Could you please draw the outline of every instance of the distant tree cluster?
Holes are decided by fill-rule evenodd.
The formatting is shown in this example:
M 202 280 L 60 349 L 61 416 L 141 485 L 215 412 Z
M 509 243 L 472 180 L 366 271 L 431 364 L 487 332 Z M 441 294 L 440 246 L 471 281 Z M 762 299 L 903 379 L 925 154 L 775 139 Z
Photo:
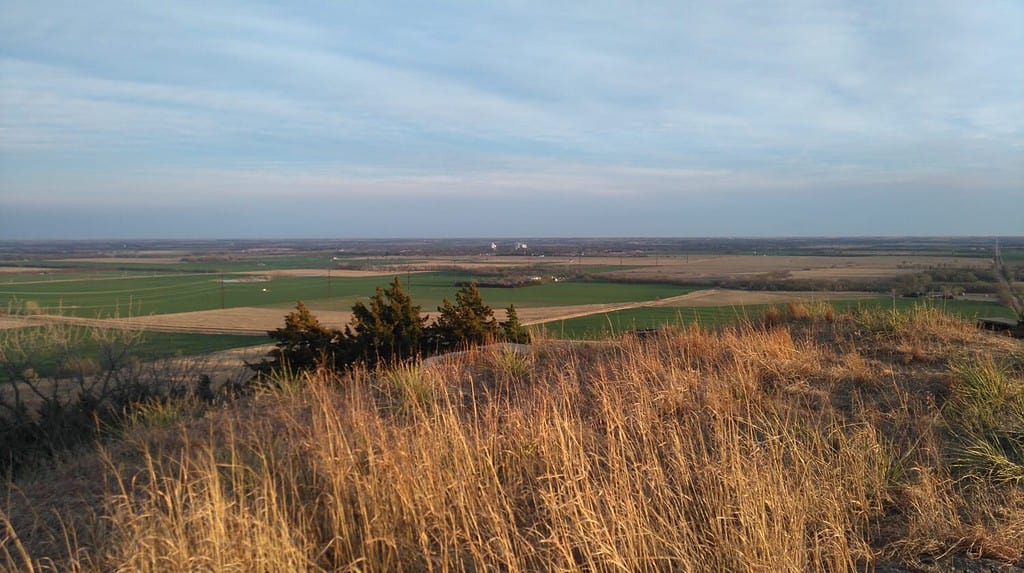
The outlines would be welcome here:
M 377 366 L 499 341 L 529 343 L 529 334 L 519 321 L 514 305 L 508 307 L 506 321 L 497 321 L 491 308 L 484 303 L 476 284 L 464 285 L 456 294 L 454 304 L 445 298 L 433 324 L 428 324 L 428 318 L 403 290 L 398 276 L 386 288 L 378 287 L 368 301 L 354 303 L 351 322 L 341 330 L 324 327 L 301 300 L 297 303 L 296 310 L 286 315 L 284 326 L 267 333 L 275 341 L 275 347 L 263 361 L 249 366 L 259 375 L 283 371 L 302 371 L 320 369 L 341 371 L 358 364 L 372 368 Z

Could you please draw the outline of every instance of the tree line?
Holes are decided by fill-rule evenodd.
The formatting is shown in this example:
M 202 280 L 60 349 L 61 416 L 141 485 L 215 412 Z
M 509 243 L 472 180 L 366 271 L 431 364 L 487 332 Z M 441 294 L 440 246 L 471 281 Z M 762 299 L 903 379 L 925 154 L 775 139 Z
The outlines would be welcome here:
M 283 326 L 267 333 L 275 342 L 275 347 L 262 362 L 249 365 L 256 373 L 257 378 L 283 371 L 295 372 L 322 369 L 342 371 L 356 365 L 364 365 L 369 368 L 494 342 L 528 343 L 529 335 L 518 319 L 514 304 L 507 307 L 507 320 L 497 321 L 491 308 L 485 304 L 475 283 L 463 286 L 456 294 L 454 303 L 445 298 L 432 324 L 403 289 L 398 276 L 386 287 L 378 286 L 367 302 L 359 301 L 352 306 L 353 318 L 342 330 L 324 327 L 301 300 L 297 303 L 296 310 L 286 315 Z

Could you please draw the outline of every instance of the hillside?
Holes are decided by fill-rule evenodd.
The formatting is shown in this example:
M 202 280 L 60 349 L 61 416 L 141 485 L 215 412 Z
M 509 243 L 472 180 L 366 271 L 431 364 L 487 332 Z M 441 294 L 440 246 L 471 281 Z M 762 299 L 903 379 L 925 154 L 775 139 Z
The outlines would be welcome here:
M 590 344 L 540 339 L 527 351 L 491 347 L 389 370 L 285 379 L 276 390 L 216 407 L 185 401 L 142 407 L 121 437 L 20 476 L 5 493 L 6 534 L 0 547 L 0 563 L 12 570 L 149 571 L 422 571 L 426 570 L 815 571 L 1021 570 L 1024 560 L 1024 342 L 978 331 L 973 325 L 922 306 L 896 313 L 875 308 L 841 315 L 826 305 L 791 304 L 752 323 L 710 332 L 695 327 Z

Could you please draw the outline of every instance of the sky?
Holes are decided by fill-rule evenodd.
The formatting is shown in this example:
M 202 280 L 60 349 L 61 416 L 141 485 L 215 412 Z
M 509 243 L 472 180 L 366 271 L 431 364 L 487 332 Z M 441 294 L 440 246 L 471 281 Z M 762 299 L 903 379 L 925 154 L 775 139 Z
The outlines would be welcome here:
M 308 2 L 0 0 L 0 240 L 147 238 L 356 238 L 403 237 L 1024 235 L 1024 3 L 1018 0 L 796 1 L 625 1 Z

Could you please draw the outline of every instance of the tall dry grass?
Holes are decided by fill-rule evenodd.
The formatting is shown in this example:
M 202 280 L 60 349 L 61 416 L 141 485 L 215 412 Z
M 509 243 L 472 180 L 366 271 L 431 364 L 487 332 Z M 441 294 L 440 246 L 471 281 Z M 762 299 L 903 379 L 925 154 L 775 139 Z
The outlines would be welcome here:
M 102 450 L 104 488 L 85 527 L 70 526 L 54 538 L 67 540 L 53 558 L 33 553 L 33 541 L 9 526 L 0 556 L 11 569 L 90 571 L 578 571 L 868 571 L 881 562 L 917 563 L 949 554 L 983 556 L 1009 563 L 1024 561 L 1024 495 L 1012 484 L 960 469 L 948 458 L 957 442 L 943 413 L 947 403 L 985 407 L 959 387 L 965 372 L 931 359 L 908 364 L 899 351 L 880 352 L 887 345 L 976 335 L 926 315 L 904 319 L 869 317 L 820 318 L 789 309 L 801 319 L 801 327 L 747 325 L 715 334 L 692 328 L 604 344 L 539 343 L 529 356 L 487 348 L 423 366 L 351 374 L 342 379 L 310 375 L 301 391 L 269 393 L 170 429 L 140 430 Z M 1024 385 L 1019 369 L 1000 369 L 1000 408 Z M 966 346 L 960 361 L 979 350 Z

